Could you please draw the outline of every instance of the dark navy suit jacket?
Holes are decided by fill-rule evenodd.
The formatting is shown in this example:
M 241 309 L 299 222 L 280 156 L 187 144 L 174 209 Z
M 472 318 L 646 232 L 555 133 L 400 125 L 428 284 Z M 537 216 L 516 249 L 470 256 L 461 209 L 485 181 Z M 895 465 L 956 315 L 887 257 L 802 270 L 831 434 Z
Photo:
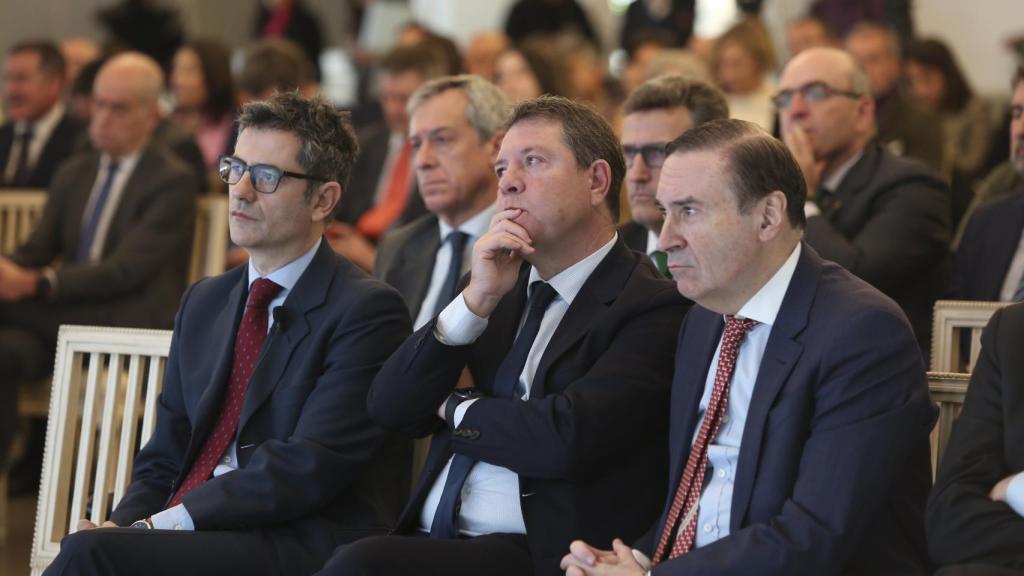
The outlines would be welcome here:
M 1024 188 L 981 205 L 970 219 L 956 254 L 953 276 L 950 289 L 950 297 L 959 300 L 999 301 L 1002 286 L 1024 229 Z
M 366 393 L 379 367 L 410 331 L 408 312 L 399 294 L 334 254 L 324 241 L 284 303 L 287 321 L 276 322 L 265 343 L 248 388 L 236 437 L 238 469 L 209 480 L 182 498 L 198 530 L 274 529 L 267 534 L 284 538 L 326 559 L 348 530 L 384 530 L 392 526 L 408 492 L 411 448 L 406 441 L 398 444 L 370 421 L 366 409 Z M 216 420 L 231 367 L 235 335 L 247 295 L 247 266 L 242 266 L 227 273 L 198 282 L 186 292 L 177 318 L 158 408 L 156 432 L 135 460 L 131 485 L 110 518 L 122 526 L 162 510 L 191 467 Z
M 419 437 L 434 434 L 423 473 L 397 528 L 401 533 L 415 530 L 427 494 L 454 451 L 514 471 L 519 475 L 521 504 L 536 575 L 564 574 L 557 565 L 573 539 L 609 540 L 618 533 L 634 539 L 650 525 L 660 508 L 665 491 L 667 405 L 673 358 L 673 340 L 687 306 L 672 284 L 661 277 L 647 256 L 630 251 L 620 238 L 583 285 L 543 353 L 527 401 L 491 397 L 495 373 L 514 340 L 525 307 L 529 265 L 523 265 L 517 286 L 500 301 L 482 335 L 470 346 L 446 346 L 434 337 L 434 321 L 413 334 L 386 363 L 370 388 L 370 414 L 379 424 Z M 453 431 L 435 414 L 467 366 L 483 395 L 466 413 L 457 429 Z M 617 466 L 607 466 L 612 454 L 624 457 Z
M 722 575 L 924 574 L 923 512 L 930 483 L 928 435 L 932 416 L 924 369 L 910 325 L 896 303 L 834 263 L 824 261 L 804 243 L 799 261 L 771 332 L 757 378 L 742 438 L 732 501 L 729 536 L 658 566 L 652 571 L 657 576 L 681 574 Z M 680 329 L 670 415 L 670 488 L 665 512 L 654 528 L 636 545 L 651 555 L 689 453 L 706 377 L 724 325 L 721 315 L 695 305 Z

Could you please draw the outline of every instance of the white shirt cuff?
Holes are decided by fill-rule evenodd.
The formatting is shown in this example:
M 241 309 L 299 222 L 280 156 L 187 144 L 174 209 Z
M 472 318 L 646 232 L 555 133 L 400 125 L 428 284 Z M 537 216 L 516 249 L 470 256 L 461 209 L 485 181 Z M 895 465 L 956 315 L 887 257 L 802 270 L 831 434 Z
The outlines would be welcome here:
M 458 405 L 452 415 L 453 423 L 456 428 L 460 425 L 463 418 L 470 405 L 471 405 L 480 399 L 479 398 L 476 398 L 462 402 Z
M 173 507 L 156 514 L 151 517 L 151 521 L 155 529 L 195 531 L 194 523 L 183 503 Z
M 632 553 L 635 559 L 641 566 L 645 570 L 649 572 L 651 569 L 651 560 L 641 551 L 636 549 L 632 549 Z
M 817 216 L 821 215 L 821 211 L 819 207 L 815 202 L 811 201 L 805 201 L 804 210 L 806 219 L 813 216 Z
M 461 292 L 439 315 L 434 332 L 435 337 L 444 344 L 452 346 L 461 346 L 471 344 L 481 335 L 488 325 L 488 320 L 475 315 L 467 306 Z
M 1019 515 L 1024 517 L 1024 471 L 1016 475 L 1007 488 L 1006 500 L 1010 507 Z

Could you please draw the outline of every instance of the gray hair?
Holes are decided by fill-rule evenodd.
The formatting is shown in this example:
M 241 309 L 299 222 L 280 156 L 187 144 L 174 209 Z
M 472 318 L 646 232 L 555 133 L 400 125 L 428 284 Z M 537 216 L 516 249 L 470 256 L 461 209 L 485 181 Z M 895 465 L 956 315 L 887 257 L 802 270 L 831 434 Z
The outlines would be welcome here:
M 495 86 L 477 75 L 465 75 L 445 76 L 427 82 L 414 92 L 407 105 L 407 110 L 410 116 L 428 100 L 449 90 L 461 90 L 467 100 L 466 117 L 471 126 L 477 131 L 481 141 L 487 141 L 497 132 L 503 129 L 511 114 L 511 107 L 506 96 Z

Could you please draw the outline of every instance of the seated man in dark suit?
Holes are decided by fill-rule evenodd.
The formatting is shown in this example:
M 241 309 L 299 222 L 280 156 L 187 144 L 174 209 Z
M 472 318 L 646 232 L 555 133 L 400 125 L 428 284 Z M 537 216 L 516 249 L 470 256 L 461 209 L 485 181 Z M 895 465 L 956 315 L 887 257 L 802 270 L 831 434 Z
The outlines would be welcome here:
M 508 102 L 497 87 L 477 76 L 462 75 L 438 78 L 423 85 L 409 98 L 410 140 L 419 192 L 429 213 L 389 234 L 377 249 L 374 274 L 400 291 L 405 298 L 412 316 L 414 329 L 418 329 L 435 317 L 456 295 L 457 282 L 468 269 L 473 245 L 487 230 L 495 210 L 497 182 L 493 167 L 510 109 Z
M 966 227 L 964 236 L 956 252 L 949 296 L 954 299 L 963 300 L 1016 302 L 1024 301 L 1024 186 L 1013 192 L 999 197 L 979 207 Z
M 679 334 L 671 402 L 669 495 L 662 516 L 633 551 L 618 539 L 608 552 L 577 540 L 562 561 L 569 575 L 768 575 L 924 574 L 923 511 L 930 478 L 928 439 L 931 414 L 923 364 L 908 322 L 896 303 L 803 243 L 805 185 L 800 169 L 783 144 L 749 122 L 723 119 L 691 130 L 669 145 L 657 196 L 667 215 L 659 240 L 680 292 L 695 302 Z M 608 449 L 605 465 L 614 465 L 616 452 Z
M 842 265 L 895 300 L 909 317 L 923 352 L 929 350 L 933 302 L 946 290 L 951 229 L 948 185 L 922 164 L 893 156 L 875 140 L 874 100 L 870 97 L 867 76 L 848 54 L 833 48 L 814 48 L 801 53 L 786 65 L 775 102 L 780 112 L 783 138 L 802 168 L 808 189 L 806 242 L 825 258 Z
M 1024 357 L 1020 352 L 1024 337 L 1024 305 L 1018 304 L 996 311 L 982 335 L 982 350 L 971 379 L 962 413 L 956 421 L 928 503 L 927 530 L 929 549 L 933 560 L 944 568 L 937 573 L 942 576 L 1020 576 L 1024 573 L 1024 421 L 1019 416 L 1024 406 Z
M 4 105 L 9 118 L 0 128 L 0 187 L 33 188 L 47 188 L 60 163 L 70 155 L 82 130 L 81 124 L 66 111 L 63 100 L 65 61 L 56 45 L 48 41 L 29 41 L 16 44 L 7 52 L 4 71 Z
M 320 574 L 558 575 L 561 552 L 574 537 L 609 538 L 616 527 L 635 537 L 653 520 L 664 494 L 666 408 L 674 339 L 686 304 L 644 255 L 630 251 L 616 233 L 619 189 L 625 170 L 620 144 L 609 126 L 594 110 L 563 98 L 543 97 L 517 105 L 495 162 L 499 208 L 487 233 L 474 246 L 469 284 L 439 316 L 408 338 L 375 379 L 369 399 L 370 414 L 379 424 L 418 437 L 434 434 L 426 467 L 393 536 L 366 539 L 338 550 Z M 478 388 L 455 389 L 465 367 Z M 603 465 L 610 453 L 623 456 L 614 469 Z
M 717 88 L 698 80 L 690 80 L 678 75 L 668 75 L 649 80 L 637 88 L 627 99 L 623 105 L 622 145 L 627 167 L 625 182 L 632 220 L 620 226 L 619 232 L 629 248 L 651 255 L 662 272 L 667 273 L 663 255 L 657 255 L 656 241 L 664 219 L 655 199 L 661 167 L 665 157 L 664 146 L 690 128 L 714 120 L 728 117 L 728 106 L 723 95 Z
M 53 365 L 53 353 L 59 326 L 66 323 L 171 328 L 175 309 L 185 287 L 195 214 L 195 191 L 187 169 L 168 151 L 151 143 L 151 134 L 158 118 L 158 100 L 162 87 L 162 73 L 157 64 L 141 54 L 128 54 L 110 61 L 101 71 L 94 88 L 95 110 L 88 132 L 95 149 L 67 158 L 51 183 L 47 203 L 29 239 L 8 258 L 0 258 L 0 372 L 4 379 L 0 387 L 0 463 L 4 460 L 10 426 L 16 421 L 16 384 L 46 375 Z
M 131 485 L 102 528 L 81 520 L 78 532 L 67 536 L 47 574 L 309 574 L 320 566 L 336 546 L 366 534 L 384 532 L 392 524 L 407 493 L 408 452 L 400 450 L 368 419 L 365 394 L 380 365 L 409 333 L 408 314 L 399 294 L 335 255 L 322 240 L 358 149 L 348 118 L 322 100 L 307 100 L 293 93 L 244 107 L 234 155 L 221 160 L 220 175 L 229 186 L 231 240 L 250 251 L 250 264 L 194 284 L 184 296 L 178 313 L 153 436 L 135 459 Z
M 361 129 L 359 135 L 361 154 L 353 169 L 350 193 L 343 200 L 337 216 L 338 221 L 329 231 L 330 242 L 334 250 L 369 271 L 373 267 L 376 245 L 391 228 L 411 222 L 426 212 L 417 190 L 412 165 L 412 152 L 409 140 L 409 117 L 407 106 L 410 97 L 424 82 L 442 74 L 442 69 L 432 52 L 419 46 L 399 46 L 384 56 L 379 64 L 378 77 L 379 96 L 384 122 Z

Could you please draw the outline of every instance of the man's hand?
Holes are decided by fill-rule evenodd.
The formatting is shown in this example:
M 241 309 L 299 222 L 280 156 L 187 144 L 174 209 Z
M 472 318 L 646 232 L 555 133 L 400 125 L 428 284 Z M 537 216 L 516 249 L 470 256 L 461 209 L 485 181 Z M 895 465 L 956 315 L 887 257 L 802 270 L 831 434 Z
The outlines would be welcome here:
M 824 167 L 824 162 L 816 160 L 811 142 L 805 131 L 800 126 L 794 125 L 783 134 L 783 139 L 802 171 L 807 187 L 807 200 L 814 200 Z
M 24 268 L 5 258 L 0 258 L 0 301 L 13 302 L 36 295 L 40 271 L 33 269 Z
M 486 318 L 490 316 L 500 299 L 514 287 L 523 258 L 533 253 L 532 240 L 526 229 L 513 220 L 522 214 L 522 209 L 508 209 L 497 213 L 492 219 L 489 231 L 474 244 L 471 269 L 471 279 L 463 294 L 467 307 L 479 317 Z
M 647 570 L 639 564 L 633 554 L 632 549 L 619 539 L 614 539 L 612 551 L 600 550 L 591 546 L 580 540 L 574 541 L 570 546 L 570 553 L 563 557 L 560 566 L 565 571 L 567 576 L 643 576 Z
M 104 522 L 100 526 L 91 521 L 87 519 L 80 519 L 77 524 L 77 531 L 89 530 L 99 528 L 115 528 L 119 526 L 109 520 Z
M 991 490 L 989 496 L 992 501 L 1003 502 L 1007 502 L 1007 491 L 1010 484 L 1017 474 L 1013 474 L 999 481 Z
M 350 225 L 342 222 L 333 222 L 328 229 L 326 236 L 329 244 L 334 251 L 368 272 L 373 272 L 376 248 Z

